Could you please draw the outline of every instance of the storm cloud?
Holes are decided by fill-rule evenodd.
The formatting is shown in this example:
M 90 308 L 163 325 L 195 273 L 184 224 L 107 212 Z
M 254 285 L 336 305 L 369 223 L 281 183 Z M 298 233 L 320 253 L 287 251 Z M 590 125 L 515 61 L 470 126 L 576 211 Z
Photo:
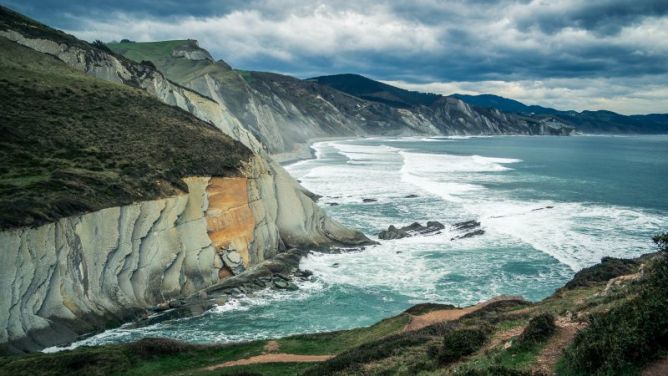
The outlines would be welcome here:
M 455 92 L 500 94 L 526 102 L 565 109 L 608 109 L 624 113 L 668 112 L 668 1 L 630 1 L 612 0 L 456 1 L 419 0 L 415 1 L 334 1 L 318 2 L 302 0 L 206 1 L 199 2 L 142 0 L 105 2 L 71 0 L 15 1 L 3 2 L 9 7 L 84 39 L 110 41 L 125 38 L 140 41 L 194 38 L 216 57 L 242 69 L 275 71 L 301 77 L 348 72 L 357 73 L 412 89 L 450 94 Z

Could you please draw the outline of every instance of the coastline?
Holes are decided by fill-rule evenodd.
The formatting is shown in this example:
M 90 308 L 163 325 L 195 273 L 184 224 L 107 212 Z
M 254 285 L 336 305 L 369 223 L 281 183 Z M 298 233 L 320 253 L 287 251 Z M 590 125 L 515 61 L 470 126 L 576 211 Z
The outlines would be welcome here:
M 306 143 L 298 145 L 297 150 L 289 152 L 271 154 L 271 157 L 283 167 L 302 161 L 313 159 L 316 159 L 315 149 L 313 149 L 313 145 L 319 142 L 343 140 L 350 140 L 356 138 L 368 138 L 363 136 L 358 137 L 322 137 L 309 139 Z

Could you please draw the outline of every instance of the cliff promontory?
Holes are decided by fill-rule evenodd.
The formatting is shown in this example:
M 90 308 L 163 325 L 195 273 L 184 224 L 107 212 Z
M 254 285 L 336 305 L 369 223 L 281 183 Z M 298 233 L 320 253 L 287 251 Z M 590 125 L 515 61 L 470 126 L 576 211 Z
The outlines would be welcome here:
M 0 111 L 2 135 L 0 154 L 0 278 L 7 291 L 0 298 L 0 341 L 11 351 L 33 350 L 69 341 L 82 333 L 119 324 L 143 314 L 144 309 L 201 291 L 291 247 L 314 248 L 333 244 L 363 244 L 369 240 L 359 232 L 341 226 L 318 207 L 309 194 L 276 163 L 268 157 L 262 145 L 239 122 L 229 121 L 224 109 L 215 101 L 175 84 L 165 78 L 149 64 L 136 63 L 35 22 L 4 8 L 0 8 Z

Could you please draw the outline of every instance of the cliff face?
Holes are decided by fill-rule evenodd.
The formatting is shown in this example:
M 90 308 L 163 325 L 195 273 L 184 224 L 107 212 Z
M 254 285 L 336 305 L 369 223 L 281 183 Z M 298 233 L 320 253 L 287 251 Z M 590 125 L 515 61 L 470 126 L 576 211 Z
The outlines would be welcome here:
M 215 249 L 207 233 L 207 178 L 191 178 L 186 180 L 190 192 L 183 195 L 106 209 L 65 219 L 35 228 L 24 228 L 0 232 L 0 281 L 9 290 L 0 301 L 0 343 L 7 342 L 18 350 L 36 349 L 73 339 L 77 334 L 110 324 L 119 323 L 130 318 L 142 308 L 176 297 L 191 293 L 216 282 L 221 261 L 216 259 Z
M 189 193 L 172 197 L 105 209 L 79 216 L 69 217 L 35 228 L 23 228 L 0 232 L 0 283 L 11 290 L 0 299 L 0 343 L 8 343 L 11 349 L 17 351 L 33 350 L 73 340 L 79 334 L 136 318 L 145 308 L 177 298 L 184 297 L 221 281 L 275 255 L 286 247 L 314 247 L 335 244 L 364 244 L 369 240 L 356 231 L 345 228 L 329 218 L 300 190 L 288 174 L 271 175 L 269 164 L 257 156 L 240 177 L 196 177 L 185 179 Z
M 125 56 L 137 60 L 150 60 L 170 79 L 216 101 L 241 123 L 279 159 L 294 157 L 294 152 L 303 153 L 309 140 L 321 137 L 342 136 L 440 134 L 452 135 L 459 134 L 569 134 L 573 128 L 555 124 L 548 126 L 536 120 L 507 113 L 472 107 L 457 98 L 422 94 L 430 99 L 424 103 L 399 103 L 393 99 L 392 93 L 374 93 L 378 96 L 366 96 L 342 91 L 336 86 L 331 87 L 316 80 L 302 80 L 279 74 L 233 70 L 223 62 L 203 61 L 174 54 L 182 49 L 199 50 L 203 54 L 207 53 L 192 40 L 144 43 L 114 43 L 109 46 Z M 357 80 L 365 80 L 397 92 L 410 92 L 358 76 L 351 75 Z
M 267 155 L 262 144 L 219 104 L 210 99 L 171 82 L 150 66 L 133 63 L 15 14 L 0 6 L 0 36 L 39 52 L 54 56 L 74 69 L 100 79 L 141 88 L 162 102 L 179 107 L 212 124 L 253 151 L 250 159 L 241 161 L 242 169 L 227 176 L 185 178 L 188 193 L 109 208 L 65 218 L 44 225 L 0 231 L 0 282 L 12 291 L 0 297 L 0 344 L 7 343 L 12 350 L 23 351 L 66 342 L 84 332 L 114 325 L 135 317 L 147 307 L 175 298 L 183 297 L 220 281 L 276 254 L 287 247 L 317 247 L 335 244 L 356 244 L 370 242 L 361 232 L 346 228 L 329 218 L 304 189 Z M 189 148 L 188 140 L 168 140 L 159 152 L 169 158 L 181 148 Z M 187 50 L 184 56 L 198 59 L 202 56 Z M 221 155 L 230 154 L 231 150 L 219 150 Z M 87 90 L 95 90 L 94 82 Z

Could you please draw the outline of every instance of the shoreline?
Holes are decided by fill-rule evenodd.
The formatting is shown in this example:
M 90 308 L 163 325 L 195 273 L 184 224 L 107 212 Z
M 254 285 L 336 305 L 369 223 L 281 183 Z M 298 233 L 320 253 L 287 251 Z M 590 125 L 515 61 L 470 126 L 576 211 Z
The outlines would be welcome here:
M 270 156 L 283 167 L 299 162 L 307 160 L 316 159 L 315 149 L 313 149 L 313 145 L 320 142 L 348 140 L 359 138 L 365 139 L 369 137 L 359 136 L 361 137 L 322 137 L 309 139 L 305 144 L 299 144 L 299 150 L 287 152 L 272 154 Z

